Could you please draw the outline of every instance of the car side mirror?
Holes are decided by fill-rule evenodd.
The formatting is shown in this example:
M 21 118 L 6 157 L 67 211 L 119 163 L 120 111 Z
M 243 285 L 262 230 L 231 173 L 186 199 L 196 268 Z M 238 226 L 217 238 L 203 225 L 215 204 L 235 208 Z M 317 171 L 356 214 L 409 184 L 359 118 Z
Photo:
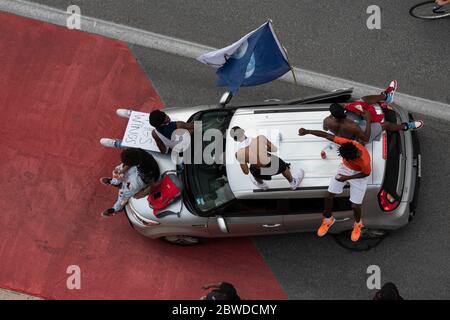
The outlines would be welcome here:
M 233 95 L 230 91 L 226 91 L 222 96 L 220 99 L 219 104 L 223 107 L 225 107 L 231 100 L 233 96 Z

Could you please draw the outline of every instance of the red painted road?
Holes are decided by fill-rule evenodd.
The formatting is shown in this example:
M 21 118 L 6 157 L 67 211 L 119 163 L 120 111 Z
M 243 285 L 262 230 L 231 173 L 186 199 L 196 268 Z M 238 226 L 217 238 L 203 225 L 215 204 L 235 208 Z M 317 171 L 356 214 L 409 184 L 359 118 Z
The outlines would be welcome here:
M 98 142 L 101 137 L 120 137 L 126 123 L 114 114 L 118 106 L 144 105 L 139 110 L 146 111 L 164 106 L 160 98 L 124 43 L 7 14 L 0 13 L 0 160 L 0 201 L 2 209 L 0 216 L 0 287 L 7 288 L 47 298 L 64 299 L 109 299 L 113 298 L 134 299 L 197 299 L 203 294 L 201 287 L 205 282 L 228 281 L 234 283 L 242 297 L 248 299 L 285 299 L 286 295 L 249 239 L 212 240 L 193 248 L 176 247 L 140 236 L 131 229 L 123 215 L 108 220 L 101 217 L 99 213 L 114 202 L 115 191 L 99 184 L 98 178 L 108 174 L 119 159 L 117 151 L 101 147 Z M 68 265 L 79 265 L 81 269 L 81 290 L 67 290 L 66 285 Z

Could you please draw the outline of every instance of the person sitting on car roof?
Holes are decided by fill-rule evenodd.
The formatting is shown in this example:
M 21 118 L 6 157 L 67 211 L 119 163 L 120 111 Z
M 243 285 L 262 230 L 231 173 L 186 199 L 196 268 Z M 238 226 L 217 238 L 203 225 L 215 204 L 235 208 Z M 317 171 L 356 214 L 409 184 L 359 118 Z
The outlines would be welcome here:
M 334 103 L 330 105 L 330 111 L 331 115 L 325 118 L 323 122 L 323 126 L 324 130 L 329 131 L 338 136 L 350 139 L 357 140 L 362 143 L 369 143 L 380 138 L 381 134 L 384 130 L 391 131 L 396 131 L 417 130 L 423 127 L 423 121 L 419 120 L 406 123 L 398 124 L 386 121 L 380 122 L 381 115 L 376 114 L 373 104 L 378 103 L 384 108 L 387 108 L 389 104 L 393 102 L 393 98 L 397 87 L 397 81 L 392 81 L 387 89 L 379 95 L 362 96 L 363 101 L 359 101 L 344 105 Z
M 102 212 L 102 216 L 109 217 L 121 212 L 128 201 L 132 196 L 139 198 L 151 193 L 152 190 L 158 186 L 158 182 L 160 175 L 160 170 L 158 164 L 151 154 L 141 149 L 130 148 L 122 151 L 121 156 L 122 163 L 114 169 L 112 178 L 106 177 L 101 178 L 100 181 L 102 184 L 120 187 L 119 193 L 116 203 L 111 207 Z
M 303 179 L 304 173 L 302 169 L 294 178 L 291 173 L 290 165 L 271 153 L 277 152 L 277 147 L 269 140 L 265 136 L 261 135 L 255 138 L 247 137 L 244 130 L 242 128 L 235 126 L 230 131 L 230 136 L 236 141 L 240 143 L 235 156 L 239 163 L 244 174 L 249 176 L 253 183 L 259 188 L 266 190 L 268 189 L 268 185 L 263 180 L 271 180 L 273 175 L 282 174 L 288 181 L 292 190 L 297 189 Z
M 336 176 L 331 178 L 330 183 L 325 201 L 324 217 L 321 225 L 317 232 L 318 236 L 323 237 L 334 223 L 335 219 L 332 214 L 333 198 L 336 194 L 341 194 L 345 185 L 348 183 L 350 184 L 350 200 L 354 215 L 355 221 L 351 238 L 352 241 L 357 241 L 361 234 L 361 230 L 363 226 L 361 218 L 362 214 L 361 207 L 367 187 L 368 182 L 368 178 L 371 173 L 371 161 L 370 154 L 364 146 L 356 141 L 329 134 L 323 131 L 310 130 L 299 128 L 299 137 L 310 134 L 321 137 L 340 145 L 338 149 L 338 153 L 343 159 L 342 163 L 337 172 Z
M 152 137 L 154 138 L 156 143 L 158 147 L 162 153 L 167 153 L 169 150 L 174 148 L 179 142 L 174 140 L 173 132 L 178 129 L 186 129 L 192 134 L 194 130 L 194 123 L 192 122 L 187 123 L 182 121 L 171 121 L 170 117 L 164 112 L 160 110 L 155 110 L 150 113 L 149 120 L 150 124 L 156 129 L 152 133 Z

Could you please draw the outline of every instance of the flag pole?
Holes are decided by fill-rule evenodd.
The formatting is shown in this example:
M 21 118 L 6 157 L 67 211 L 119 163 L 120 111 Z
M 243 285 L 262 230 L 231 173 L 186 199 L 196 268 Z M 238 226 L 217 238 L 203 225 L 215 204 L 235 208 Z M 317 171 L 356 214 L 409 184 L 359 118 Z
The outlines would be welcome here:
M 289 59 L 287 60 L 291 70 L 295 84 L 296 85 L 298 86 L 298 84 L 295 73 L 294 69 L 291 64 L 289 60 Z M 286 54 L 287 59 L 288 57 L 287 50 L 284 46 L 283 44 L 282 47 Z
M 294 69 L 292 66 L 292 65 L 289 60 L 287 49 L 285 47 L 281 42 L 276 34 L 273 24 L 273 21 L 270 19 L 268 19 L 268 21 L 271 25 L 272 24 L 273 31 L 276 37 L 277 42 L 278 41 L 282 48 L 285 53 L 287 61 L 291 70 L 295 84 L 296 85 L 298 86 L 298 84 Z

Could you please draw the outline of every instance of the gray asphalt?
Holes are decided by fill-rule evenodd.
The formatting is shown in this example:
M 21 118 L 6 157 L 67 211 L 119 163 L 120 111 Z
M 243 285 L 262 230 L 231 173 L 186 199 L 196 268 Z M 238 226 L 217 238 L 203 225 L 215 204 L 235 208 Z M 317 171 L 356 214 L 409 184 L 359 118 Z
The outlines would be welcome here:
M 291 62 L 295 66 L 380 87 L 384 87 L 392 78 L 399 81 L 401 92 L 443 102 L 450 103 L 450 78 L 449 67 L 450 43 L 449 39 L 450 19 L 429 22 L 411 18 L 408 13 L 409 7 L 421 0 L 379 0 L 375 1 L 363 0 L 356 1 L 348 0 L 333 1 L 321 0 L 286 0 L 282 1 L 264 0 L 229 1 L 217 0 L 191 0 L 187 2 L 176 0 L 107 0 L 33 0 L 33 1 L 65 10 L 70 3 L 79 5 L 83 14 L 215 47 L 220 47 L 235 41 L 264 22 L 268 17 L 273 20 L 279 37 L 288 50 Z M 382 11 L 381 30 L 370 30 L 366 27 L 367 7 L 373 4 L 379 5 Z
M 376 1 L 383 9 L 382 31 L 368 31 L 365 25 L 367 1 L 284 1 L 279 3 L 266 1 L 191 1 L 183 6 L 176 0 L 157 1 L 97 1 L 37 0 L 42 3 L 64 9 L 69 4 L 80 4 L 84 14 L 218 47 L 233 41 L 269 17 L 273 19 L 281 39 L 288 48 L 292 62 L 297 66 L 382 87 L 391 78 L 399 79 L 402 92 L 450 103 L 448 61 L 450 42 L 445 38 L 450 26 L 450 20 L 430 23 L 412 19 L 407 15 L 408 7 L 416 1 Z M 450 129 L 448 123 L 418 115 L 426 121 L 426 126 L 419 134 L 422 147 L 423 167 L 423 178 L 416 219 L 407 227 L 392 234 L 373 250 L 361 253 L 350 252 L 338 246 L 330 236 L 320 240 L 314 234 L 297 234 L 254 238 L 254 242 L 290 299 L 369 299 L 375 293 L 366 288 L 366 268 L 370 265 L 380 265 L 383 282 L 394 281 L 406 299 L 450 299 L 448 266 L 450 262 L 450 244 L 448 235 L 450 230 L 448 182 L 450 178 L 448 140 Z M 210 68 L 190 60 L 136 46 L 130 46 L 167 106 L 177 106 L 216 103 L 223 90 L 214 86 L 216 77 Z M 317 90 L 276 82 L 259 87 L 242 88 L 235 101 L 257 101 L 270 98 L 289 98 L 317 93 Z

